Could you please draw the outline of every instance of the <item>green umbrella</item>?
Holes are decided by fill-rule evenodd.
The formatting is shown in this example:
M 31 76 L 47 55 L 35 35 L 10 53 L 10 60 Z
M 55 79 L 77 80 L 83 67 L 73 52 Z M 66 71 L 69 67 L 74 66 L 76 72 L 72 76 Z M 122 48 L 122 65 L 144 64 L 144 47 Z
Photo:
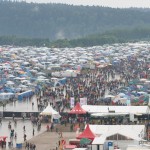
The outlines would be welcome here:
M 87 138 L 82 138 L 80 141 L 80 145 L 87 145 L 91 143 L 93 141 Z

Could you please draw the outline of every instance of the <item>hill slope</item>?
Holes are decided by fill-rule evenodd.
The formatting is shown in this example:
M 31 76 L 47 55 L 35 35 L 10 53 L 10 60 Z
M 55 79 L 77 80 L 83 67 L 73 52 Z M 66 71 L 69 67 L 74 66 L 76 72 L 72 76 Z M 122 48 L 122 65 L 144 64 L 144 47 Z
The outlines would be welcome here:
M 90 34 L 101 33 L 108 30 L 126 28 L 131 28 L 144 26 L 145 27 L 150 25 L 150 13 L 149 9 L 117 9 L 101 7 L 97 7 L 93 6 L 94 7 L 82 6 L 75 6 L 59 4 L 42 4 L 19 2 L 0 2 L 0 36 L 9 35 L 14 35 L 19 37 L 36 38 L 48 38 L 51 40 L 61 39 L 65 38 L 69 38 L 69 39 L 82 37 Z

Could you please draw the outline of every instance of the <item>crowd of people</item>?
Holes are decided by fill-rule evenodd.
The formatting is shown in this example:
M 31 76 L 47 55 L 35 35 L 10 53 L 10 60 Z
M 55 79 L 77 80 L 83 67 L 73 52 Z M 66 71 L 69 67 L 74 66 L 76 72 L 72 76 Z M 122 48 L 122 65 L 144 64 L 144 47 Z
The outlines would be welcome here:
M 25 149 L 30 150 L 35 150 L 36 149 L 36 145 L 31 143 L 26 142 L 25 145 Z
M 148 78 L 149 76 L 149 64 L 146 59 L 140 60 L 140 61 L 135 57 L 131 57 L 133 58 L 127 60 L 121 59 L 119 63 L 117 63 L 114 65 L 107 65 L 106 67 L 100 68 L 96 68 L 92 70 L 90 69 L 85 69 L 81 70 L 81 72 L 76 78 L 70 77 L 72 78 L 67 78 L 67 83 L 62 86 L 57 87 L 53 88 L 46 87 L 44 92 L 43 94 L 45 98 L 44 100 L 44 104 L 47 104 L 47 102 L 52 102 L 53 107 L 59 110 L 60 112 L 63 111 L 62 107 L 57 102 L 57 100 L 61 99 L 63 107 L 70 109 L 70 97 L 74 97 L 76 102 L 78 102 L 80 98 L 85 97 L 87 98 L 87 104 L 92 105 L 110 105 L 112 104 L 110 99 L 105 97 L 106 94 L 116 94 L 119 92 L 119 88 L 122 87 L 128 86 L 129 81 L 142 78 Z M 115 103 L 118 105 L 123 105 L 125 104 L 119 103 Z
M 42 111 L 49 104 L 54 108 L 61 113 L 65 113 L 67 109 L 70 110 L 70 98 L 74 96 L 75 102 L 79 102 L 80 98 L 87 97 L 87 105 L 125 105 L 127 104 L 119 103 L 113 104 L 110 98 L 105 98 L 105 95 L 110 94 L 114 94 L 114 95 L 118 93 L 120 88 L 123 87 L 128 86 L 130 81 L 136 79 L 145 78 L 149 78 L 149 64 L 146 58 L 140 60 L 135 56 L 128 59 L 122 59 L 117 63 L 113 64 L 109 64 L 99 68 L 95 63 L 95 69 L 82 69 L 80 73 L 77 77 L 72 77 L 68 78 L 65 84 L 61 86 L 51 87 L 45 86 L 44 90 L 41 96 L 41 93 L 36 93 L 38 111 Z M 91 120 L 87 116 L 79 118 L 72 118 L 68 115 L 62 115 L 61 121 L 65 124 L 67 123 L 71 124 L 70 129 L 73 132 L 73 124 L 78 123 L 86 123 Z M 114 118 L 108 119 L 102 118 L 98 124 L 114 124 L 114 122 L 117 124 L 122 124 L 124 119 L 120 118 L 116 119 Z M 11 143 L 15 139 L 17 139 L 17 134 L 11 126 L 11 122 L 9 122 L 8 127 L 10 130 L 10 135 Z M 31 120 L 33 124 L 36 124 L 40 129 L 41 123 L 40 117 L 31 116 Z M 26 149 L 31 150 L 35 150 L 37 145 L 26 142 Z M 27 139 L 26 129 L 23 125 L 24 138 L 23 136 L 25 142 Z M 47 131 L 54 129 L 52 123 L 51 126 L 47 126 Z M 15 119 L 15 115 L 13 115 L 13 121 L 16 126 L 17 122 Z M 36 104 L 32 103 L 32 107 L 34 108 Z M 3 123 L 0 119 L 0 125 Z M 33 137 L 35 132 L 33 128 Z M 126 120 L 124 124 L 129 121 Z M 90 122 L 93 123 L 95 122 Z

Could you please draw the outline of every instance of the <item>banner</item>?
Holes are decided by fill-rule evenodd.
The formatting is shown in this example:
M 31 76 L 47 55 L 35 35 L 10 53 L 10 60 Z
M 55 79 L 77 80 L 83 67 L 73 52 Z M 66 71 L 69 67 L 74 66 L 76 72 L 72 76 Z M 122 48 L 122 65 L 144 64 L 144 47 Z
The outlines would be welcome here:
M 127 106 L 131 106 L 131 102 L 129 98 L 127 101 Z
M 134 122 L 135 121 L 134 116 L 134 114 L 130 113 L 130 121 Z
M 71 97 L 70 100 L 70 108 L 73 108 L 75 103 L 74 97 Z
M 82 106 L 83 105 L 87 105 L 87 98 L 80 98 L 80 105 Z

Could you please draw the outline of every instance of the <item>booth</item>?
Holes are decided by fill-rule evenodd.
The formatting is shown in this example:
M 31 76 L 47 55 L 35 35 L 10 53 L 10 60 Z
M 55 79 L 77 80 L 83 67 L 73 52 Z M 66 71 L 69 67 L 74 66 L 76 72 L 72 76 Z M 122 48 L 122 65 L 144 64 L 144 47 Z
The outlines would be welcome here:
M 72 145 L 79 145 L 80 143 L 80 139 L 69 139 L 69 144 Z
M 55 120 L 59 120 L 61 118 L 60 114 L 49 105 L 39 114 L 44 117 L 45 116 L 51 116 L 51 122 L 53 122 Z
M 6 148 L 6 140 L 7 136 L 0 136 L 0 147 L 4 148 L 5 146 Z

